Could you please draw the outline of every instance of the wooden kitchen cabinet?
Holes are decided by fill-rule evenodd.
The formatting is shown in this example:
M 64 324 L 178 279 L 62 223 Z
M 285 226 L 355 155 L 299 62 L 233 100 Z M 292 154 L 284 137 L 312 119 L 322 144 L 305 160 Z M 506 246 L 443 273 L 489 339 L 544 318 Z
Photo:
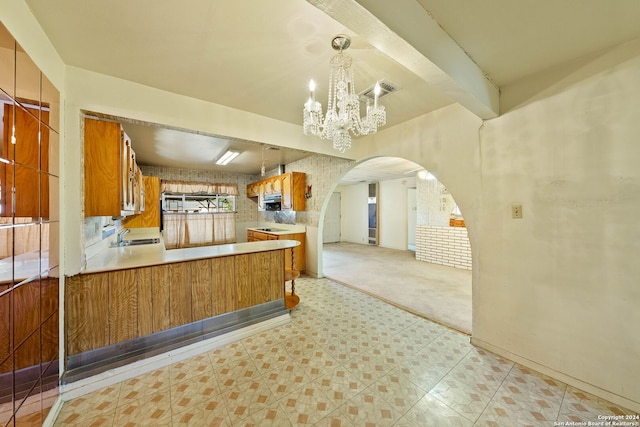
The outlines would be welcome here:
M 281 175 L 282 189 L 282 197 L 281 210 L 305 211 L 306 207 L 306 199 L 305 195 L 306 187 L 306 175 L 303 173 L 295 172 L 292 172 Z
M 285 269 L 292 269 L 292 260 L 291 251 L 294 251 L 293 255 L 295 264 L 293 270 L 304 271 L 306 268 L 306 252 L 305 247 L 306 233 L 274 234 L 275 233 L 264 232 L 253 230 L 247 230 L 247 241 L 249 242 L 269 240 L 297 240 L 301 244 L 294 248 L 285 250 L 285 257 L 284 261 L 285 265 Z
M 123 224 L 124 228 L 137 228 L 160 227 L 160 177 L 151 177 L 139 175 L 142 177 L 142 184 L 137 184 L 145 189 L 142 194 L 144 209 L 139 214 L 130 216 L 124 219 Z
M 142 186 L 139 182 L 141 174 L 137 177 L 135 172 L 139 171 L 135 159 L 135 154 L 131 147 L 131 142 L 119 123 L 100 120 L 85 117 L 84 127 L 84 216 L 124 216 L 134 214 L 138 204 L 138 211 L 142 211 L 144 207 L 142 200 Z
M 0 202 L 1 206 L 1 216 L 32 217 L 49 218 L 49 195 L 48 180 L 42 179 L 39 170 L 49 170 L 48 150 L 49 138 L 49 130 L 39 122 L 47 123 L 49 111 L 26 107 L 13 103 L 5 103 L 3 114 L 2 156 L 10 163 L 3 163 L 0 167 L 0 180 L 2 185 Z M 12 194 L 15 189 L 15 207 Z M 15 136 L 15 145 L 13 141 Z
M 281 211 L 302 211 L 306 210 L 306 199 L 305 195 L 306 189 L 306 174 L 299 172 L 290 172 L 278 176 L 269 178 L 253 183 L 247 185 L 247 197 L 258 197 L 258 211 L 265 211 L 264 196 L 266 194 L 282 193 Z
M 81 274 L 66 278 L 65 297 L 65 335 L 66 355 L 70 356 L 125 342 L 176 327 L 268 302 L 284 299 L 284 271 L 282 267 L 285 250 L 279 249 L 247 254 L 241 254 L 95 273 Z M 0 338 L 4 338 L 3 332 L 2 310 L 9 300 L 0 298 Z M 123 346 L 122 351 L 136 351 L 135 347 Z M 0 293 L 4 290 L 0 284 Z
M 259 184 L 257 181 L 256 183 L 252 183 L 247 185 L 246 194 L 247 192 L 247 197 L 257 197 L 259 194 Z

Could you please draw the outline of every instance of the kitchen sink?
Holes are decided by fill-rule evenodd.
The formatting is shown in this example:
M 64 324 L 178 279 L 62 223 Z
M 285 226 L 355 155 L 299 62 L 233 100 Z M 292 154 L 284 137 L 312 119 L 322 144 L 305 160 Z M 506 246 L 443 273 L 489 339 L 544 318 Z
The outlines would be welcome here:
M 128 246 L 142 245 L 151 244 L 155 244 L 160 242 L 160 238 L 145 238 L 143 239 L 136 239 L 126 240 L 125 239 L 124 244 Z

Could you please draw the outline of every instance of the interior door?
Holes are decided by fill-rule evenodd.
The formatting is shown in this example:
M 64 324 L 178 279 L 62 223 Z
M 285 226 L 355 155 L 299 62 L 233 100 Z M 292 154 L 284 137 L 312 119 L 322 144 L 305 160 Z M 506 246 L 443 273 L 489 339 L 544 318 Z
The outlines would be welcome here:
M 339 242 L 341 237 L 341 227 L 340 223 L 341 219 L 341 193 L 335 191 L 331 196 L 325 213 L 323 233 L 323 243 L 332 243 Z

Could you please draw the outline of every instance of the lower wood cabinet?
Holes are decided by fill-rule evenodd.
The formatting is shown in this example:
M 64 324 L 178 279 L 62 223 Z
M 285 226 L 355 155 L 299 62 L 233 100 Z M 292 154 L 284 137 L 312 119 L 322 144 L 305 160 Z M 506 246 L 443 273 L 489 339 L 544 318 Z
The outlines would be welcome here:
M 82 274 L 66 278 L 65 292 L 65 312 L 66 354 L 70 356 L 132 339 L 248 307 L 284 298 L 284 279 L 285 249 L 214 258 L 100 273 Z
M 299 271 L 306 271 L 306 247 L 305 243 L 306 237 L 306 233 L 276 234 L 252 230 L 247 230 L 247 242 L 270 240 L 295 240 L 301 243 L 297 247 L 286 250 L 285 257 L 285 269 L 292 269 L 292 261 L 293 263 L 293 269 Z
M 0 344 L 0 375 L 28 368 L 35 368 L 39 371 L 45 366 L 45 362 L 50 362 L 58 359 L 58 278 L 42 278 L 18 286 L 14 283 L 6 284 L 0 284 Z

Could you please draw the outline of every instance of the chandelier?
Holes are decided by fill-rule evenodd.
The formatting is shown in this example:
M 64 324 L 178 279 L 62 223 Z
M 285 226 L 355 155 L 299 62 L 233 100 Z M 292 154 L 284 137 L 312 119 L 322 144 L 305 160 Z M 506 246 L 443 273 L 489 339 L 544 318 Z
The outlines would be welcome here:
M 315 100 L 315 83 L 312 79 L 309 85 L 310 95 L 309 100 L 304 104 L 303 123 L 303 130 L 305 135 L 309 134 L 318 136 L 323 139 L 333 140 L 333 147 L 343 153 L 351 147 L 351 134 L 357 136 L 375 133 L 379 127 L 386 125 L 386 114 L 384 106 L 378 105 L 378 99 L 381 89 L 379 83 L 375 84 L 373 105 L 367 98 L 366 113 L 364 117 L 360 117 L 360 102 L 355 90 L 351 57 L 343 53 L 350 45 L 350 37 L 341 34 L 334 37 L 331 43 L 332 48 L 340 52 L 330 60 L 330 71 L 328 101 L 326 116 L 323 118 L 321 103 Z

